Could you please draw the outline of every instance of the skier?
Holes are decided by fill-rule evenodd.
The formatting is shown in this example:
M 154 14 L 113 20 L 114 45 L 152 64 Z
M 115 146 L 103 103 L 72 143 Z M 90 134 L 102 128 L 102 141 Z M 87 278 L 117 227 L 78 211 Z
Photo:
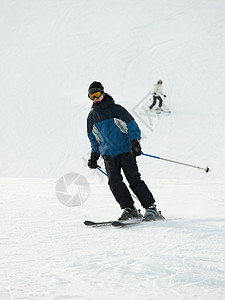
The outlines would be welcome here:
M 140 142 L 141 136 L 140 130 L 134 119 L 124 107 L 115 103 L 113 99 L 109 94 L 105 93 L 103 85 L 99 82 L 94 81 L 89 87 L 88 92 L 88 96 L 93 102 L 92 109 L 89 113 L 87 120 L 87 127 L 88 135 L 91 145 L 91 155 L 87 165 L 92 169 L 96 169 L 98 166 L 97 162 L 100 156 L 103 156 L 106 171 L 108 176 L 108 184 L 116 200 L 123 211 L 119 220 L 127 220 L 133 218 L 138 218 L 142 217 L 139 211 L 135 208 L 133 199 L 127 187 L 123 181 L 121 170 L 122 169 L 129 183 L 130 187 L 144 208 L 145 208 L 144 221 L 153 220 L 162 217 L 156 208 L 155 201 L 152 194 L 145 183 L 141 178 L 136 161 L 136 157 L 142 154 Z
M 163 111 L 162 110 L 163 101 L 160 95 L 164 96 L 165 98 L 166 96 L 164 93 L 163 95 L 162 82 L 163 84 L 162 80 L 158 80 L 157 84 L 154 84 L 153 95 L 153 103 L 149 106 L 150 110 L 156 105 L 156 101 L 158 98 L 159 102 L 158 109 L 159 111 Z

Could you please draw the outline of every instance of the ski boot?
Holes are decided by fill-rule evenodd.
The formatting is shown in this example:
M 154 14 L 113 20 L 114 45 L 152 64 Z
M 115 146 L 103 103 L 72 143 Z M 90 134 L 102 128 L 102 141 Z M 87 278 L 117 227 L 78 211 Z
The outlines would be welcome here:
M 158 211 L 155 204 L 153 204 L 153 205 L 146 209 L 146 211 L 143 218 L 143 221 L 153 221 L 161 219 L 166 219 L 161 215 L 161 211 Z
M 132 208 L 125 208 L 121 216 L 118 220 L 120 221 L 129 220 L 135 218 L 142 218 L 143 216 L 140 212 L 140 210 L 138 210 L 134 207 Z

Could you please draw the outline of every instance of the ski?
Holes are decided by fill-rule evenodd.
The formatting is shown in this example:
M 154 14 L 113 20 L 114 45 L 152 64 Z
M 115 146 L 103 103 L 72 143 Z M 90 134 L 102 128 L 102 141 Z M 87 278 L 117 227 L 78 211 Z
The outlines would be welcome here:
M 142 222 L 142 218 L 138 218 L 140 219 L 136 219 L 121 221 L 116 220 L 112 221 L 106 221 L 96 222 L 88 220 L 84 221 L 84 225 L 91 227 L 104 226 L 113 225 L 114 227 L 119 226 L 120 226 L 119 224 L 119 223 L 123 224 L 121 226 L 132 225 L 137 224 L 141 222 Z
M 116 221 L 112 222 L 111 226 L 112 225 L 114 227 L 121 227 L 132 226 L 142 223 L 142 219 L 134 222 L 128 221 L 123 222 L 121 221 Z
M 172 111 L 168 108 L 166 107 L 160 108 L 162 109 L 158 108 L 149 109 L 149 107 L 145 107 L 147 108 L 144 108 L 146 112 L 149 112 L 155 114 L 159 114 L 163 113 L 166 114 L 170 114 L 171 112 Z
M 112 226 L 115 227 L 122 227 L 135 225 L 148 222 L 157 221 L 165 220 L 165 219 L 161 214 L 160 212 L 160 216 L 161 217 L 157 218 L 152 217 L 147 220 L 143 219 L 144 218 L 134 220 L 122 221 L 116 221 L 112 222 Z
M 165 110 L 161 109 L 163 110 L 157 109 L 151 111 L 154 112 L 157 114 L 164 114 L 162 113 L 166 114 L 170 114 L 172 112 L 168 110 Z
M 115 221 L 106 221 L 96 222 L 88 220 L 86 220 L 85 222 L 84 220 L 84 225 L 92 227 L 102 226 L 106 226 L 110 225 Z
M 161 218 L 145 220 L 141 219 L 121 221 L 106 221 L 96 222 L 88 220 L 84 221 L 84 225 L 88 226 L 89 227 L 94 227 L 107 226 L 111 225 L 114 227 L 125 227 L 132 226 L 140 224 L 144 224 L 152 222 L 165 221 L 181 220 L 183 218 L 178 218 L 166 219 L 163 217 L 161 217 Z
M 169 221 L 182 220 L 182 218 L 165 219 L 164 217 L 155 219 L 150 219 L 147 221 L 143 220 L 134 222 L 125 221 L 127 222 L 116 221 L 112 222 L 112 226 L 115 227 L 119 228 L 119 227 L 123 228 L 121 227 L 126 227 L 143 224 L 152 223 L 152 222 L 167 221 L 165 222 Z

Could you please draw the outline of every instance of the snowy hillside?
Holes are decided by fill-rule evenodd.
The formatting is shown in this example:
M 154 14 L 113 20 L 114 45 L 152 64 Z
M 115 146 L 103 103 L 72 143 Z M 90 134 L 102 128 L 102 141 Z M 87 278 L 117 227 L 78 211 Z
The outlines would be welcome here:
M 81 157 L 86 157 L 89 150 L 89 143 L 86 137 L 86 117 L 91 104 L 87 97 L 87 89 L 92 80 L 101 80 L 107 92 L 128 109 L 132 110 L 137 104 L 152 88 L 154 83 L 160 78 L 164 80 L 164 90 L 167 95 L 166 102 L 174 114 L 166 123 L 156 128 L 153 134 L 140 123 L 140 127 L 148 138 L 145 143 L 146 151 L 156 154 L 195 163 L 209 164 L 214 170 L 214 176 L 219 169 L 224 174 L 224 168 L 220 168 L 224 146 L 223 142 L 224 114 L 225 104 L 223 99 L 224 91 L 223 77 L 225 70 L 225 64 L 223 59 L 224 47 L 223 27 L 224 23 L 224 2 L 219 0 L 215 1 L 160 1 L 115 1 L 109 5 L 108 1 L 99 0 L 83 1 L 27 1 L 23 0 L 19 2 L 2 0 L 0 13 L 1 65 L 0 83 L 1 87 L 1 157 L 1 176 L 20 177 L 59 177 L 65 172 L 82 168 L 87 176 Z
M 0 133 L 0 207 L 1 248 L 0 299 L 82 299 L 87 300 L 148 299 L 223 299 L 225 294 L 224 230 L 225 226 L 225 162 L 224 151 L 225 107 L 224 94 L 225 63 L 223 58 L 225 51 L 224 27 L 225 23 L 225 4 L 223 0 L 192 1 L 184 0 L 133 0 L 57 0 L 0 0 L 0 7 L 0 82 L 1 120 Z M 94 80 L 102 81 L 105 91 L 112 95 L 116 102 L 127 108 L 135 118 L 142 131 L 142 149 L 146 153 L 210 169 L 209 173 L 196 169 L 142 156 L 138 158 L 141 174 L 155 196 L 158 206 L 168 220 L 124 229 L 115 229 L 110 227 L 86 228 L 83 224 L 84 219 L 99 220 L 117 219 L 121 212 L 108 188 L 106 176 L 98 171 L 92 171 L 85 165 L 89 156 L 90 146 L 86 134 L 86 118 L 91 106 L 87 93 L 88 86 Z M 77 174 L 87 182 L 86 186 L 76 185 L 67 193 L 89 195 L 82 205 L 69 207 L 60 203 L 54 190 L 62 191 L 64 181 L 57 180 L 68 173 Z M 151 115 L 144 110 L 151 103 L 150 92 L 158 79 L 162 79 L 164 91 L 167 96 L 165 103 L 173 112 L 169 115 Z M 63 202 L 67 201 L 67 195 L 64 191 Z

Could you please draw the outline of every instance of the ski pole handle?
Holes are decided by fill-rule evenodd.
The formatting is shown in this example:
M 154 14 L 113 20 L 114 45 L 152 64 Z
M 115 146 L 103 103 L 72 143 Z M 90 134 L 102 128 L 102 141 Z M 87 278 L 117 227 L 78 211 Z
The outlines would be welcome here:
M 210 171 L 212 171 L 207 167 L 208 168 L 204 168 L 193 165 L 181 162 L 180 162 L 173 160 L 168 159 L 159 157 L 159 156 L 150 155 L 148 154 L 142 153 L 142 155 L 147 156 L 153 158 L 160 159 L 165 161 L 174 163 L 186 166 L 195 168 L 203 170 L 207 173 Z

